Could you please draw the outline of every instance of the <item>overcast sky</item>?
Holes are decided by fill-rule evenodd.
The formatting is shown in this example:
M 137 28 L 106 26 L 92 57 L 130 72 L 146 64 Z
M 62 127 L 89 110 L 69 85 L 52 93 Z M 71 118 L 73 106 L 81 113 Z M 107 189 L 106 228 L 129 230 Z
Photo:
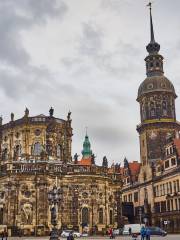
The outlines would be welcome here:
M 138 87 L 145 77 L 145 66 L 144 59 L 147 54 L 145 47 L 149 42 L 149 14 L 146 0 L 0 0 L 0 96 L 1 112 L 5 122 L 10 121 L 10 113 L 14 111 L 16 119 L 22 117 L 26 106 L 29 108 L 31 116 L 43 113 L 47 115 L 51 105 L 55 108 L 55 117 L 65 118 L 70 108 L 72 112 L 72 124 L 74 133 L 72 154 L 81 153 L 85 132 L 85 127 L 88 126 L 88 134 L 90 138 L 92 149 L 97 156 L 97 162 L 101 164 L 102 158 L 105 154 L 110 162 L 122 162 L 125 156 L 130 160 L 139 160 L 139 143 L 136 125 L 140 123 L 139 106 L 136 100 Z M 153 17 L 156 39 L 161 45 L 161 53 L 165 58 L 165 74 L 174 84 L 177 94 L 180 95 L 180 16 L 179 12 L 180 6 L 180 0 L 154 0 L 153 9 Z M 180 120 L 180 99 L 176 100 L 176 105 L 177 116 Z

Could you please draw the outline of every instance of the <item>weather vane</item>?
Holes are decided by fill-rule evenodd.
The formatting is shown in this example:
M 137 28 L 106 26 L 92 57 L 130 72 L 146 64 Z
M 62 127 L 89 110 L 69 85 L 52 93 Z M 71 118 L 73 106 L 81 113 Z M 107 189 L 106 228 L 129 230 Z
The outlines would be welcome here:
M 152 6 L 152 2 L 150 1 L 147 5 L 150 9 L 151 11 Z

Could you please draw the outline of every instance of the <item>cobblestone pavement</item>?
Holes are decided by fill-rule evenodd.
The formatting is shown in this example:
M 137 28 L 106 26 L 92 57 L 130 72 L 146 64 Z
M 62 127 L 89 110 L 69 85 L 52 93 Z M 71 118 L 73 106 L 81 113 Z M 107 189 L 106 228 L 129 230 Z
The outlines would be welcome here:
M 47 240 L 50 238 L 48 237 L 20 237 L 22 238 L 14 237 L 9 237 L 8 240 Z M 152 235 L 151 240 L 180 240 L 180 235 L 169 235 L 165 237 L 159 237 L 153 236 Z M 77 240 L 96 240 L 94 239 L 101 240 L 105 240 L 110 238 L 106 236 L 105 237 L 99 236 L 98 237 L 96 236 L 89 236 L 91 237 L 81 238 L 77 238 Z M 117 239 L 115 240 L 132 240 L 132 238 L 128 236 L 129 237 L 125 236 L 120 236 L 115 238 Z M 66 238 L 60 238 L 60 240 L 66 240 Z M 140 238 L 139 236 L 137 240 L 140 240 Z M 0 239 L 1 240 L 1 237 Z

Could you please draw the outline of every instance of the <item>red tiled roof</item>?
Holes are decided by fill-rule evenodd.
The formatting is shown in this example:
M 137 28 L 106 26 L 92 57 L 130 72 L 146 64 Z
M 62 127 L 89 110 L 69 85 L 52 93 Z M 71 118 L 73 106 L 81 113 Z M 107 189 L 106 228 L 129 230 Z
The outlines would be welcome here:
M 87 159 L 82 159 L 79 161 L 78 162 L 79 165 L 83 165 L 90 166 L 92 165 L 91 160 L 91 158 L 85 158 Z
M 138 174 L 139 173 L 141 164 L 139 162 L 133 161 L 135 162 L 130 162 L 129 165 L 130 171 L 131 169 L 131 174 L 134 175 Z
M 135 161 L 131 162 L 129 162 L 129 166 L 131 173 L 131 175 L 138 175 L 140 171 L 141 164 L 139 162 Z M 120 172 L 123 176 L 125 169 L 124 167 L 123 167 L 120 168 Z

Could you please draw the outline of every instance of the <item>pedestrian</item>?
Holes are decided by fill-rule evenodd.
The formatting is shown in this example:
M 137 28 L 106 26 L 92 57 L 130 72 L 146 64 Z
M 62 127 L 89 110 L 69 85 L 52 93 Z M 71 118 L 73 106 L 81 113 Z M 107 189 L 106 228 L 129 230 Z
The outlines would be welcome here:
M 109 236 L 111 240 L 113 237 L 113 231 L 111 227 L 109 230 Z
M 149 228 L 146 228 L 145 233 L 146 231 L 146 240 L 150 240 L 150 232 Z
M 133 234 L 132 233 L 132 230 L 130 226 L 129 228 L 129 235 Z
M 4 240 L 7 240 L 8 235 L 6 230 L 4 230 Z
M 73 231 L 71 231 L 68 236 L 67 239 L 68 240 L 74 240 Z
M 140 234 L 141 236 L 141 240 L 144 240 L 146 235 L 146 230 L 144 226 L 141 228 Z
M 4 238 L 4 230 L 1 234 L 1 239 L 3 240 Z
M 6 230 L 4 232 L 4 236 L 5 240 L 9 239 L 8 238 L 8 234 Z

